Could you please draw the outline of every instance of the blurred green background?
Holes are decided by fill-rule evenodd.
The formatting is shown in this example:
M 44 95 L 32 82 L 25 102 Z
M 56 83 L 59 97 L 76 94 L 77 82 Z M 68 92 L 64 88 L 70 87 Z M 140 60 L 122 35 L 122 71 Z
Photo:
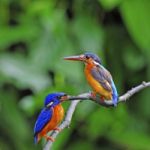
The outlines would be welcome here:
M 101 58 L 105 67 L 111 72 L 120 95 L 124 93 L 131 88 L 139 84 L 144 80 L 146 81 L 150 80 L 150 0 L 60 0 L 1 0 L 0 3 L 0 150 L 28 150 L 41 149 L 45 143 L 44 139 L 36 147 L 33 143 L 33 127 L 38 114 L 43 106 L 43 101 L 46 94 L 56 91 L 63 91 L 73 95 L 89 91 L 90 89 L 86 82 L 83 72 L 83 64 L 73 62 L 63 61 L 62 57 L 71 55 L 84 53 L 86 51 L 90 51 L 98 54 Z M 53 147 L 54 150 L 80 150 L 84 149 L 89 150 L 150 150 L 150 93 L 148 88 L 133 96 L 130 100 L 125 103 L 121 104 L 116 108 L 107 109 L 89 101 L 83 102 L 79 104 L 74 115 L 70 128 L 63 131 L 58 137 Z M 69 106 L 69 102 L 64 104 L 65 110 Z

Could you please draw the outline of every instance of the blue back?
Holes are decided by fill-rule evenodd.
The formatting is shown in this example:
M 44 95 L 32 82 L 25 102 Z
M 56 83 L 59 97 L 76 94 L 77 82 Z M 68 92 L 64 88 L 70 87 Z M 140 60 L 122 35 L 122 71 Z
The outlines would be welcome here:
M 53 114 L 53 110 L 49 108 L 43 108 L 40 114 L 39 115 L 37 120 L 35 124 L 34 131 L 34 142 L 37 143 L 37 134 L 42 131 L 42 130 L 45 126 L 51 119 Z
M 118 99 L 118 95 L 116 87 L 114 83 L 113 79 L 111 80 L 112 84 L 112 88 L 113 94 L 112 93 L 113 101 L 114 106 L 117 106 Z

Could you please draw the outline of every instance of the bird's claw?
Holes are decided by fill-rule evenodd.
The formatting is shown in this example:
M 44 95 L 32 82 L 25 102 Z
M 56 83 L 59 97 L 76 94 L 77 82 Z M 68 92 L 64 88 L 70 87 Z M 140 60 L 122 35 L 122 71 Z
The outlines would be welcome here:
M 53 138 L 50 136 L 45 135 L 44 137 L 45 137 L 47 141 L 55 142 L 53 141 L 55 141 L 54 138 Z
M 60 132 L 61 130 L 61 129 L 57 127 L 53 129 L 57 131 Z
M 100 102 L 104 103 L 105 98 L 102 96 L 100 96 Z
M 91 98 L 95 100 L 96 98 L 96 93 L 93 91 L 91 91 Z

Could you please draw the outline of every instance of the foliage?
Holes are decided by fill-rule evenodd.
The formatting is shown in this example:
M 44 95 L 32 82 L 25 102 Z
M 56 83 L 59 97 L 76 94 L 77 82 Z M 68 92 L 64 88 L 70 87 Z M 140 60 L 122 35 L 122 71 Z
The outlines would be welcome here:
M 5 150 L 13 150 L 40 149 L 45 141 L 42 141 L 37 147 L 33 143 L 33 127 L 37 116 L 42 106 L 45 95 L 55 91 L 63 91 L 68 93 L 74 95 L 90 90 L 85 80 L 83 73 L 83 65 L 79 63 L 65 62 L 62 57 L 82 53 L 86 51 L 91 51 L 98 54 L 102 58 L 104 66 L 112 73 L 115 82 L 120 95 L 132 87 L 140 83 L 144 80 L 150 80 L 150 49 L 150 32 L 149 28 L 150 24 L 149 16 L 150 10 L 150 2 L 147 0 L 139 1 L 141 0 L 100 0 L 96 1 L 84 0 L 68 1 L 32 0 L 34 1 L 18 0 L 2 0 L 0 3 L 0 89 L 0 134 L 0 149 Z M 117 149 L 119 150 L 124 149 L 137 150 L 141 149 L 145 150 L 150 149 L 149 140 L 149 130 L 150 112 L 149 107 L 150 103 L 149 98 L 150 97 L 149 88 L 135 95 L 127 104 L 121 104 L 115 109 L 109 109 L 103 108 L 91 102 L 82 102 L 78 106 L 70 128 L 63 131 L 59 136 L 54 144 L 54 149 L 64 149 L 68 150 L 85 149 L 89 150 L 94 149 Z M 66 110 L 69 102 L 63 104 Z

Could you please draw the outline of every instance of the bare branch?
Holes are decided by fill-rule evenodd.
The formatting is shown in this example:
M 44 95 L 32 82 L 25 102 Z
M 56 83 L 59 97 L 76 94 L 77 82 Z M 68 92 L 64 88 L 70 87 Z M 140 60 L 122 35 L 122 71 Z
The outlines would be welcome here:
M 82 94 L 81 94 L 77 96 L 70 96 L 69 100 L 92 100 L 97 103 L 103 106 L 107 107 L 114 106 L 112 100 L 101 100 L 99 96 L 98 95 L 95 99 L 91 97 L 91 93 L 84 93 Z M 126 102 L 126 100 L 127 100 L 133 95 L 143 89 L 147 87 L 150 87 L 150 82 L 146 82 L 144 81 L 139 85 L 137 86 L 126 92 L 126 93 L 119 97 L 118 102 L 118 103 L 122 102 Z
M 70 96 L 69 99 L 70 100 L 72 101 L 70 105 L 66 114 L 66 116 L 64 120 L 60 126 L 59 127 L 62 131 L 65 128 L 69 127 L 70 124 L 72 119 L 73 114 L 79 102 L 83 100 L 91 100 L 103 106 L 108 107 L 113 106 L 113 102 L 110 100 L 111 101 L 106 100 L 104 101 L 100 100 L 100 98 L 98 95 L 94 100 L 91 96 L 91 93 L 85 93 L 81 94 L 77 96 Z M 139 85 L 126 92 L 126 93 L 119 97 L 118 103 L 123 102 L 125 102 L 127 100 L 136 93 L 147 87 L 150 87 L 150 82 L 144 82 L 143 80 L 142 84 Z M 49 141 L 48 141 L 43 149 L 44 150 L 51 150 L 51 148 L 53 144 L 53 142 Z M 51 135 L 51 137 L 55 139 L 56 137 L 59 133 L 58 131 L 53 131 Z

